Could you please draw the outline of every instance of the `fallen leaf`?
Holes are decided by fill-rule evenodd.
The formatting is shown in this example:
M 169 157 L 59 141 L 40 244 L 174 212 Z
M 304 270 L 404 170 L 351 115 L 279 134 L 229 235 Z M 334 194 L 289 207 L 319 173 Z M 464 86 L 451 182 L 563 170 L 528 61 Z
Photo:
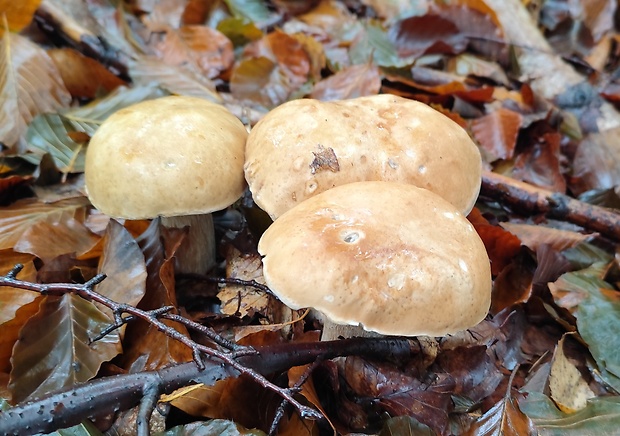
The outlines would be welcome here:
M 475 138 L 494 160 L 499 159 L 512 159 L 519 131 L 523 121 L 521 115 L 513 111 L 504 108 L 500 108 L 485 116 L 477 119 L 472 122 L 471 128 Z
M 310 95 L 313 98 L 325 101 L 332 100 L 340 100 L 378 94 L 381 86 L 381 77 L 377 67 L 369 63 L 361 65 L 356 65 L 344 68 L 328 78 L 322 80 L 315 85 Z
M 518 237 L 524 245 L 535 251 L 540 245 L 545 244 L 550 246 L 558 251 L 562 251 L 574 247 L 583 242 L 589 241 L 596 235 L 579 233 L 572 231 L 554 228 L 538 224 L 529 224 L 510 222 L 503 222 L 500 226 Z
M 0 0 L 0 12 L 1 10 L 6 21 L 0 24 L 0 37 L 2 37 L 5 31 L 5 25 L 8 25 L 8 30 L 14 32 L 18 32 L 20 31 L 30 24 L 38 7 L 42 0 L 28 0 L 17 2 L 10 0 Z
M 87 98 L 91 99 L 96 97 L 98 93 L 102 91 L 109 92 L 122 85 L 126 85 L 126 82 L 114 75 L 101 64 L 93 59 L 85 56 L 76 50 L 69 48 L 61 48 L 59 49 L 51 49 L 46 52 L 54 62 L 67 89 L 74 98 Z
M 18 402 L 91 379 L 96 375 L 102 363 L 111 359 L 121 352 L 120 339 L 117 332 L 111 332 L 99 341 L 90 344 L 91 339 L 99 335 L 110 323 L 110 319 L 92 303 L 74 294 L 66 294 L 62 296 L 47 296 L 41 302 L 38 313 L 29 319 L 21 330 L 19 338 L 13 349 L 13 354 L 11 359 L 12 367 L 9 387 L 13 395 L 13 401 Z
M 54 112 L 60 108 L 68 106 L 71 101 L 71 97 L 65 86 L 55 65 L 51 59 L 43 49 L 25 37 L 12 33 L 6 33 L 0 41 L 0 93 L 3 97 L 3 103 L 0 109 L 0 142 L 9 147 L 10 152 L 20 154 L 25 152 L 26 146 L 24 135 L 29 124 L 36 115 L 46 112 Z

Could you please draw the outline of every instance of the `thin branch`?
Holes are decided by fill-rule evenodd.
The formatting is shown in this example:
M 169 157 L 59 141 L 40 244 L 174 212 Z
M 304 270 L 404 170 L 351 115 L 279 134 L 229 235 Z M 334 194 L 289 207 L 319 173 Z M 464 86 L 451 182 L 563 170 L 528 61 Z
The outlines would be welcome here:
M 7 286 L 34 291 L 43 294 L 54 294 L 73 293 L 87 300 L 97 302 L 107 307 L 113 311 L 115 319 L 115 325 L 121 326 L 125 321 L 121 314 L 125 313 L 148 322 L 158 330 L 188 347 L 192 350 L 194 360 L 199 369 L 204 369 L 203 355 L 221 362 L 250 377 L 261 386 L 272 391 L 286 400 L 296 408 L 299 414 L 303 417 L 318 419 L 322 417 L 321 413 L 298 402 L 292 395 L 289 389 L 282 388 L 272 383 L 262 375 L 236 361 L 237 354 L 252 354 L 256 352 L 250 348 L 234 346 L 235 354 L 225 353 L 198 343 L 174 329 L 169 327 L 158 318 L 166 316 L 170 308 L 166 307 L 149 311 L 145 311 L 129 305 L 118 303 L 94 291 L 94 286 L 104 280 L 106 275 L 100 274 L 84 284 L 57 283 L 53 284 L 40 284 L 19 280 L 15 278 L 24 266 L 18 265 L 5 276 L 0 278 L 0 286 Z M 220 344 L 227 343 L 222 337 Z
M 6 411 L 0 411 L 0 435 L 29 435 L 37 433 L 46 433 L 78 424 L 84 420 L 104 416 L 120 410 L 127 410 L 141 403 L 142 398 L 154 391 L 164 394 L 168 394 L 179 388 L 195 383 L 201 383 L 210 386 L 219 380 L 233 376 L 238 376 L 239 372 L 216 361 L 206 360 L 202 371 L 193 362 L 176 365 L 156 371 L 112 376 L 95 379 L 60 392 L 48 394 L 44 397 L 21 404 Z M 261 374 L 277 373 L 293 367 L 310 363 L 320 358 L 327 359 L 341 356 L 356 355 L 397 360 L 406 359 L 419 352 L 418 342 L 400 338 L 354 338 L 339 341 L 327 342 L 281 344 L 257 348 L 257 354 L 237 358 L 235 363 Z
M 585 203 L 563 194 L 541 188 L 504 176 L 490 172 L 484 172 L 482 178 L 481 196 L 491 199 L 511 208 L 516 212 L 528 214 L 543 214 L 549 218 L 566 221 L 580 226 L 586 229 L 616 240 L 620 240 L 620 214 L 609 209 Z

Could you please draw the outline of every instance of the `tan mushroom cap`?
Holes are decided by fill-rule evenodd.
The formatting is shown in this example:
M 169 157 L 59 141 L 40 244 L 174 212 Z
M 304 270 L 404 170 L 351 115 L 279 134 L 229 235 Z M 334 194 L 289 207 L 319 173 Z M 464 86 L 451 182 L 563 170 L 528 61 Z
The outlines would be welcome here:
M 245 187 L 243 172 L 244 152 L 247 131 L 242 123 L 224 107 L 199 98 L 178 96 L 170 96 L 139 103 L 115 112 L 99 128 L 89 143 L 85 165 L 86 188 L 92 204 L 106 214 L 120 218 L 135 219 L 207 213 L 227 207 L 241 196 Z
M 387 335 L 415 336 L 420 335 L 439 336 L 459 331 L 475 325 L 485 317 L 490 306 L 491 276 L 489 261 L 484 245 L 471 224 L 456 208 L 432 192 L 411 185 L 388 182 L 358 182 L 337 187 L 310 198 L 282 215 L 262 236 L 258 248 L 263 257 L 265 282 L 286 305 L 295 309 L 312 306 L 337 324 L 363 325 L 364 329 Z
M 423 103 L 392 95 L 384 94 L 348 100 L 325 102 L 309 99 L 293 100 L 272 110 L 250 132 L 246 148 L 245 174 L 255 202 L 274 219 L 304 200 L 333 187 L 351 182 L 372 180 L 408 183 L 428 189 L 442 196 L 464 213 L 469 213 L 478 196 L 481 180 L 481 157 L 478 149 L 465 130 L 446 116 Z

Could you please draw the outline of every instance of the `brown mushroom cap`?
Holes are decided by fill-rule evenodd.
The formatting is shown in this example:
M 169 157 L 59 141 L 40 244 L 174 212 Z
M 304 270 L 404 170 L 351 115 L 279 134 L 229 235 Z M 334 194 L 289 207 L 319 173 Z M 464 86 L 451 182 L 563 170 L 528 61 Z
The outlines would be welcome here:
M 469 213 L 478 196 L 481 180 L 481 158 L 478 148 L 460 126 L 439 112 L 422 103 L 396 96 L 386 94 L 341 101 L 323 102 L 310 99 L 294 100 L 280 106 L 268 113 L 250 132 L 246 148 L 245 174 L 255 202 L 274 219 L 305 199 L 336 186 L 351 182 L 372 180 L 408 183 L 431 190 L 446 199 L 464 213 Z
M 303 202 L 279 217 L 263 235 L 257 248 L 263 256 L 264 274 L 267 284 L 285 304 L 294 309 L 313 307 L 338 324 L 362 325 L 366 330 L 388 335 L 421 335 L 438 336 L 469 328 L 484 318 L 490 306 L 491 276 L 489 261 L 484 245 L 471 224 L 456 208 L 432 192 L 411 185 L 388 182 L 357 182 L 333 188 Z
M 227 207 L 242 195 L 245 185 L 243 174 L 244 150 L 247 132 L 243 124 L 224 107 L 199 98 L 178 96 L 170 96 L 139 103 L 118 111 L 109 117 L 99 128 L 89 143 L 85 165 L 86 188 L 92 204 L 106 214 L 120 218 L 135 219 L 207 213 Z

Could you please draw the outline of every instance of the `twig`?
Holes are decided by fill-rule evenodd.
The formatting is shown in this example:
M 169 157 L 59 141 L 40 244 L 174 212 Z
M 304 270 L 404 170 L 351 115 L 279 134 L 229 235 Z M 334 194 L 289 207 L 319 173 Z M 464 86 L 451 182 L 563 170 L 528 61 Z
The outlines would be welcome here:
M 534 186 L 505 176 L 490 172 L 484 172 L 482 178 L 481 196 L 486 197 L 510 207 L 517 212 L 532 214 L 543 214 L 550 218 L 562 220 L 578 225 L 588 230 L 597 232 L 604 236 L 620 241 L 620 214 L 605 208 L 588 204 L 565 195 Z
M 239 373 L 246 374 L 263 387 L 270 390 L 290 402 L 302 417 L 317 419 L 322 417 L 321 413 L 298 402 L 292 395 L 289 389 L 282 388 L 272 383 L 262 375 L 249 368 L 242 365 L 236 360 L 237 353 L 246 354 L 253 354 L 253 349 L 237 347 L 233 354 L 221 352 L 215 349 L 197 343 L 174 329 L 167 326 L 158 318 L 165 315 L 169 311 L 168 307 L 146 312 L 130 305 L 118 303 L 94 291 L 94 286 L 105 279 L 105 274 L 100 274 L 84 284 L 70 284 L 66 283 L 46 284 L 32 283 L 15 279 L 16 276 L 23 267 L 22 265 L 17 265 L 5 276 L 0 278 L 0 286 L 9 286 L 34 291 L 43 294 L 56 294 L 73 293 L 87 300 L 97 302 L 109 308 L 113 311 L 116 326 L 124 325 L 125 319 L 121 314 L 126 313 L 138 318 L 145 320 L 163 333 L 189 347 L 192 351 L 194 361 L 199 369 L 204 369 L 203 355 L 222 362 L 238 371 Z
M 162 370 L 98 378 L 61 392 L 49 394 L 42 398 L 27 402 L 0 413 L 0 435 L 29 435 L 37 433 L 46 433 L 75 425 L 86 419 L 99 417 L 136 406 L 147 393 L 156 391 L 162 394 L 168 394 L 181 387 L 194 383 L 212 385 L 219 380 L 229 377 L 239 375 L 239 372 L 210 360 L 204 362 L 205 369 L 201 370 L 193 363 L 178 364 Z M 356 338 L 332 342 L 298 343 L 282 344 L 257 348 L 257 354 L 237 358 L 235 363 L 261 374 L 276 373 L 293 367 L 310 363 L 320 358 L 328 359 L 340 356 L 355 355 L 380 358 L 398 359 L 406 359 L 419 352 L 419 346 L 416 342 L 398 338 L 383 338 L 377 339 Z
M 227 277 L 216 277 L 205 275 L 193 273 L 184 273 L 178 275 L 179 278 L 191 279 L 199 281 L 203 281 L 220 284 L 227 284 L 251 287 L 266 293 L 273 296 L 274 295 L 269 287 L 254 280 L 246 280 L 237 278 Z

